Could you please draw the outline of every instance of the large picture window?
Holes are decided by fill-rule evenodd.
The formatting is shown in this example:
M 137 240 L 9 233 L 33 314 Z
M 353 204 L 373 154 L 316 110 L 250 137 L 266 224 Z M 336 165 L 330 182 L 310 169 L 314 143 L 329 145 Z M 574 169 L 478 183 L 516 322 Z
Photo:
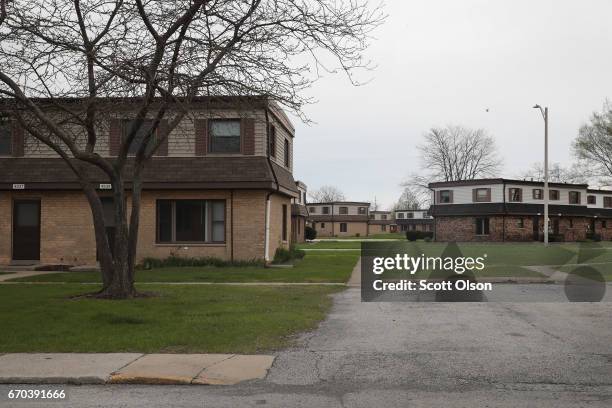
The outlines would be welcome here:
M 489 218 L 477 218 L 475 219 L 476 223 L 475 227 L 476 229 L 475 234 L 478 235 L 489 235 Z
M 192 242 L 197 243 L 219 243 L 225 241 L 225 201 L 221 200 L 157 200 L 157 242 L 166 243 Z
M 128 155 L 136 155 L 139 150 L 146 139 L 152 131 L 154 123 L 154 120 L 146 119 L 148 120 L 143 120 L 141 125 L 137 131 L 128 149 Z M 133 130 L 137 125 L 136 120 L 123 120 L 122 135 L 123 140 L 126 140 Z M 154 134 L 149 140 L 147 148 L 147 153 L 154 147 L 156 140 L 156 135 Z
M 0 117 L 0 156 L 8 156 L 12 155 L 12 134 L 11 121 L 6 118 Z
M 210 120 L 209 136 L 210 142 L 209 152 L 213 153 L 240 153 L 241 149 L 241 136 L 240 120 Z

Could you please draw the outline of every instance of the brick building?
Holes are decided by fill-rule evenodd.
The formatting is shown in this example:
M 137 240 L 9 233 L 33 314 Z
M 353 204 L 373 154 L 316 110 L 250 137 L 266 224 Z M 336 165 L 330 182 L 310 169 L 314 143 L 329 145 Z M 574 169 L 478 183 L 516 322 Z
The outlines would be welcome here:
M 317 232 L 317 237 L 352 236 L 365 236 L 369 235 L 369 211 L 370 203 L 364 202 L 330 202 L 326 203 L 307 203 L 308 215 L 308 222 Z
M 291 238 L 291 200 L 300 194 L 292 175 L 294 129 L 288 118 L 276 104 L 264 98 L 213 98 L 201 97 L 190 103 L 189 113 L 173 131 L 147 167 L 143 179 L 142 209 L 137 252 L 137 258 L 150 257 L 162 258 L 173 254 L 189 257 L 213 256 L 225 259 L 271 259 L 278 247 L 287 247 Z M 0 264 L 15 263 L 45 263 L 90 264 L 96 262 L 96 249 L 90 209 L 75 177 L 66 164 L 53 152 L 21 129 L 6 112 L 0 121 Z M 117 100 L 108 118 L 99 122 L 99 137 L 96 153 L 109 157 L 117 155 L 119 143 L 134 116 L 136 106 L 133 100 Z M 98 190 L 107 211 L 112 215 L 112 204 L 107 177 L 95 167 L 89 167 L 89 178 Z M 109 216 L 105 223 L 111 238 L 113 229 L 113 217 Z M 66 101 L 75 107 L 80 101 L 75 99 Z M 76 134 L 77 139 L 86 135 Z
M 429 210 L 423 209 L 415 209 L 411 210 L 396 210 L 394 213 L 395 221 L 400 232 L 413 231 L 418 231 L 429 232 L 433 231 L 433 225 L 434 221 L 429 212 Z
M 395 221 L 393 212 L 389 211 L 370 211 L 369 228 L 369 234 L 377 234 L 392 233 L 397 232 L 397 226 Z
M 439 241 L 533 241 L 542 239 L 544 226 L 543 183 L 539 182 L 498 178 L 463 181 L 431 183 L 429 186 L 433 193 L 433 204 L 430 211 L 434 218 L 434 227 L 435 239 Z M 596 234 L 605 240 L 612 240 L 612 191 L 590 189 L 584 184 L 549 183 L 549 230 L 552 240 L 563 241 L 572 241 L 583 240 Z
M 302 181 L 296 181 L 296 186 L 298 190 L 298 196 L 293 198 L 292 197 L 291 214 L 292 243 L 300 243 L 305 241 L 305 229 L 308 216 L 308 211 L 306 205 L 307 186 Z

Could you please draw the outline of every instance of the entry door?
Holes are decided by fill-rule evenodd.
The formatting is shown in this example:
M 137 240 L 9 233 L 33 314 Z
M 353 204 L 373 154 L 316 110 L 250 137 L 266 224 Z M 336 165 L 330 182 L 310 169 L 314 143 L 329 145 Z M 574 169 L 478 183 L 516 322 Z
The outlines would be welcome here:
M 15 200 L 13 208 L 13 260 L 40 260 L 40 200 Z
M 538 241 L 539 239 L 539 218 L 538 216 L 534 216 L 533 219 L 533 239 L 534 241 Z

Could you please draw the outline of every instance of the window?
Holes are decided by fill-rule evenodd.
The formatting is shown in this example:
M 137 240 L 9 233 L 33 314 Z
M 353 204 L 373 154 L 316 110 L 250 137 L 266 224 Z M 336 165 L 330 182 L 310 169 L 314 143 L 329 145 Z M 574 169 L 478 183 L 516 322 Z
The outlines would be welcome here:
M 595 195 L 588 195 L 587 198 L 587 203 L 590 204 L 595 205 L 597 201 Z
M 143 120 L 141 125 L 133 139 L 128 149 L 128 155 L 136 155 L 145 140 L 151 134 L 154 122 L 154 121 L 149 119 L 147 120 Z M 137 127 L 136 120 L 123 120 L 122 133 L 122 140 L 126 140 L 135 126 Z M 147 153 L 155 146 L 156 138 L 153 134 L 149 139 L 147 149 Z
M 382 214 L 381 217 L 382 220 L 387 220 L 387 215 L 386 214 Z
M 580 196 L 580 192 L 576 191 L 570 191 L 569 194 L 569 204 L 580 204 L 581 202 Z
M 413 212 L 410 212 L 406 213 L 406 218 L 412 219 L 413 217 L 414 219 L 414 214 Z
M 403 219 L 404 217 L 404 213 L 397 213 L 397 218 L 399 219 Z
M 240 153 L 241 149 L 241 131 L 240 120 L 209 120 L 209 136 L 210 142 L 209 151 L 212 153 Z
M 608 197 L 604 197 L 603 202 L 604 207 L 607 208 L 612 208 L 612 197 L 606 196 Z
M 268 155 L 271 157 L 275 158 L 276 156 L 276 130 L 275 126 L 271 125 L 270 126 L 269 132 L 268 147 Z
M 381 231 L 386 231 L 386 225 L 382 224 L 384 225 L 381 225 Z
M 363 215 L 365 215 L 367 211 L 367 208 L 365 207 L 358 207 L 358 214 Z
M 325 214 L 329 214 L 329 207 L 322 207 L 322 213 Z
M 339 207 L 339 214 L 344 215 L 348 214 L 348 207 L 342 206 L 343 207 Z
M 559 190 L 549 190 L 549 199 L 552 200 L 559 200 L 560 198 L 560 194 Z
M 286 204 L 282 204 L 282 239 L 283 241 L 287 241 L 288 231 L 287 208 L 288 208 Z
M 316 208 L 314 207 L 309 207 L 309 212 L 312 213 L 316 213 Z
M 225 201 L 221 200 L 157 200 L 157 241 L 161 243 L 188 242 L 199 242 L 204 243 L 225 241 Z
M 290 145 L 288 140 L 286 138 L 284 141 L 284 163 L 285 167 L 290 167 Z
M 607 228 L 607 222 L 606 220 L 602 220 L 601 222 L 602 228 Z
M 326 228 L 325 227 L 325 223 L 322 223 L 320 224 L 322 229 Z
M 439 202 L 442 203 L 452 203 L 452 191 L 450 190 L 440 190 L 439 193 Z
M 574 226 L 573 220 L 571 217 L 569 220 L 569 228 L 573 228 Z
M 347 223 L 340 223 L 340 232 L 345 232 L 346 234 L 347 230 Z
M 524 220 L 523 218 L 519 218 L 518 221 L 518 228 L 524 228 Z
M 0 156 L 8 156 L 12 155 L 12 123 L 6 118 L 0 117 Z
M 373 220 L 375 219 L 375 214 L 370 214 L 369 218 Z
M 302 195 L 302 203 L 305 204 L 306 204 L 306 192 L 303 192 Z
M 489 235 L 489 218 L 477 218 L 475 219 L 476 223 L 476 235 Z
M 511 202 L 521 202 L 522 200 L 522 189 L 520 188 L 509 188 L 509 196 L 508 200 Z
M 487 202 L 491 201 L 491 197 L 490 192 L 492 191 L 488 188 L 477 188 L 473 190 L 473 201 L 476 202 Z
M 543 189 L 533 189 L 532 191 L 533 195 L 533 199 L 539 200 L 543 199 Z

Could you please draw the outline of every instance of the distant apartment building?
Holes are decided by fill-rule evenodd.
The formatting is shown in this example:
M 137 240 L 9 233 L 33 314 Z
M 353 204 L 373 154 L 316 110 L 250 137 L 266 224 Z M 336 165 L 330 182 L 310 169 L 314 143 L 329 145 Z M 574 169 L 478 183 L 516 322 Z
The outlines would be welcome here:
M 433 231 L 434 220 L 427 209 L 417 209 L 413 210 L 397 210 L 394 212 L 394 216 L 398 231 L 402 232 L 411 231 L 420 231 L 429 232 Z
M 325 203 L 307 203 L 308 219 L 311 225 L 317 232 L 317 237 L 350 236 L 367 236 L 369 233 L 369 211 L 370 203 L 364 202 L 329 202 Z
M 298 192 L 298 197 L 292 198 L 291 213 L 291 221 L 292 243 L 299 243 L 304 242 L 305 238 L 304 232 L 308 215 L 308 211 L 306 205 L 307 186 L 302 181 L 296 181 L 296 185 Z
M 431 183 L 429 187 L 433 192 L 433 204 L 430 211 L 434 218 L 435 240 L 442 241 L 536 241 L 542 239 L 544 224 L 544 196 L 543 183 L 531 181 L 497 178 L 475 180 Z M 583 240 L 597 233 L 604 240 L 612 240 L 612 191 L 589 189 L 587 184 L 549 183 L 549 232 L 555 241 L 572 241 Z
M 392 233 L 397 231 L 397 226 L 395 222 L 394 215 L 392 211 L 370 211 L 369 220 L 369 234 L 377 234 Z

